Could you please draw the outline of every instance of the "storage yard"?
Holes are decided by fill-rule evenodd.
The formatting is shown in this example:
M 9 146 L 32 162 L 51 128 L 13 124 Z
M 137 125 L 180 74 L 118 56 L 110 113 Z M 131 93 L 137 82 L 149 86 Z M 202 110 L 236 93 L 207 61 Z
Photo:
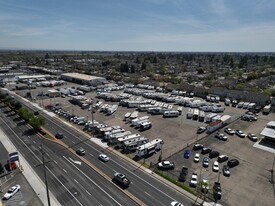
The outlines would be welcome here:
M 214 182 L 220 182 L 222 189 L 222 199 L 218 202 L 224 205 L 239 205 L 240 201 L 244 205 L 272 205 L 275 197 L 273 179 L 271 170 L 274 166 L 275 144 L 267 141 L 262 141 L 260 133 L 268 122 L 274 120 L 275 115 L 271 113 L 266 116 L 259 112 L 253 121 L 245 121 L 241 118 L 247 110 L 239 107 L 232 107 L 232 103 L 224 102 L 212 97 L 204 100 L 192 96 L 182 92 L 181 96 L 175 90 L 173 95 L 159 91 L 155 92 L 152 87 L 140 88 L 130 88 L 116 87 L 115 89 L 92 91 L 82 86 L 80 96 L 72 95 L 80 85 L 67 82 L 63 85 L 53 87 L 64 93 L 51 97 L 40 94 L 47 94 L 49 87 L 38 87 L 31 90 L 16 90 L 15 92 L 25 97 L 29 91 L 35 100 L 41 107 L 52 105 L 62 109 L 62 115 L 55 112 L 60 121 L 69 122 L 79 129 L 83 129 L 85 124 L 93 119 L 103 125 L 111 127 L 118 126 L 112 129 L 118 131 L 111 133 L 104 132 L 103 141 L 109 141 L 117 150 L 119 143 L 124 138 L 137 133 L 134 142 L 124 141 L 124 146 L 128 148 L 127 156 L 142 163 L 156 167 L 159 159 L 168 160 L 175 163 L 175 169 L 163 171 L 178 181 L 182 166 L 187 167 L 189 171 L 184 184 L 189 185 L 190 179 L 193 172 L 197 173 L 201 179 L 208 178 L 211 188 Z M 220 163 L 219 172 L 212 172 L 212 165 L 216 158 L 209 159 L 209 167 L 202 167 L 202 159 L 209 155 L 193 150 L 194 143 L 200 143 L 205 147 L 210 148 L 230 158 L 239 160 L 239 165 L 229 170 L 231 174 L 229 178 L 223 175 L 222 167 L 226 163 Z M 224 127 L 229 127 L 235 130 L 242 130 L 245 134 L 253 133 L 258 137 L 258 141 L 254 142 L 247 138 L 241 138 L 236 135 L 229 135 L 224 132 Z M 144 157 L 144 149 L 153 141 L 162 142 L 153 151 L 149 149 L 148 156 Z M 79 117 L 75 124 L 65 117 L 65 112 Z M 218 131 L 224 134 L 229 138 L 225 141 L 214 137 Z M 206 127 L 206 131 L 197 135 L 197 127 Z M 193 158 L 197 152 L 201 155 L 198 163 L 194 162 Z M 190 151 L 189 159 L 184 158 L 185 149 Z M 86 126 L 86 132 L 92 134 Z M 79 106 L 78 102 L 85 102 Z M 150 126 L 145 127 L 150 121 Z M 244 107 L 249 108 L 249 104 Z M 213 195 L 208 197 L 213 199 Z M 129 119 L 132 114 L 132 120 Z M 109 90 L 117 90 L 112 92 Z

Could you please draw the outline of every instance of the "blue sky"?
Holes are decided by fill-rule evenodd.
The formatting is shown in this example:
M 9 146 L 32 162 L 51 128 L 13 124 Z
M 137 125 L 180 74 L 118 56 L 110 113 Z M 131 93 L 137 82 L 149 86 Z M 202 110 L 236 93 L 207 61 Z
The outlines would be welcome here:
M 0 0 L 0 48 L 40 49 L 59 50 L 91 50 L 132 51 L 183 51 L 246 52 L 275 52 L 275 0 L 77 0 L 9 0 Z

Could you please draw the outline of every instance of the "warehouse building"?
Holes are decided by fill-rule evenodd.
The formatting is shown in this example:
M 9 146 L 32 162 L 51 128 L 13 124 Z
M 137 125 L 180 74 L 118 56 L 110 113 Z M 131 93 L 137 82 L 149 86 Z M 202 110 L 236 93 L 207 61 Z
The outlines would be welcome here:
M 88 85 L 95 86 L 102 84 L 106 82 L 106 78 L 94 76 L 84 74 L 76 73 L 64 73 L 62 74 L 61 75 L 61 79 L 72 82 L 84 85 Z

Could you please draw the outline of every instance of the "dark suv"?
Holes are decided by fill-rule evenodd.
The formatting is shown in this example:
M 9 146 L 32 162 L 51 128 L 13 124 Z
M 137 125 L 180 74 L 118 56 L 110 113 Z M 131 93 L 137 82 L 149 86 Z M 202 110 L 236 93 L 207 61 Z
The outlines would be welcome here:
M 186 181 L 186 178 L 188 174 L 188 168 L 184 166 L 183 166 L 179 177 L 179 181 L 184 182 Z
M 214 158 L 219 156 L 219 152 L 217 151 L 211 151 L 209 154 L 209 158 Z
M 239 161 L 236 159 L 232 159 L 228 161 L 227 164 L 230 168 L 234 167 L 238 165 L 239 165 Z
M 59 132 L 58 131 L 55 135 L 56 138 L 58 139 L 62 139 L 64 137 L 63 133 Z

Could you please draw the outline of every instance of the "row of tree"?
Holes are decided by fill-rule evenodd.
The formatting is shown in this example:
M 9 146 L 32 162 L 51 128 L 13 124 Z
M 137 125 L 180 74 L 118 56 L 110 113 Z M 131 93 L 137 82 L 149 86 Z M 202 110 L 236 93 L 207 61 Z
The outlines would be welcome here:
M 0 92 L 0 97 L 1 101 L 8 105 L 14 110 L 16 111 L 19 116 L 23 118 L 26 122 L 32 125 L 33 127 L 34 128 L 39 130 L 44 124 L 45 126 L 45 119 L 41 117 L 36 116 L 26 108 L 23 108 L 21 103 L 18 101 L 12 96 L 6 93 L 6 94 Z

